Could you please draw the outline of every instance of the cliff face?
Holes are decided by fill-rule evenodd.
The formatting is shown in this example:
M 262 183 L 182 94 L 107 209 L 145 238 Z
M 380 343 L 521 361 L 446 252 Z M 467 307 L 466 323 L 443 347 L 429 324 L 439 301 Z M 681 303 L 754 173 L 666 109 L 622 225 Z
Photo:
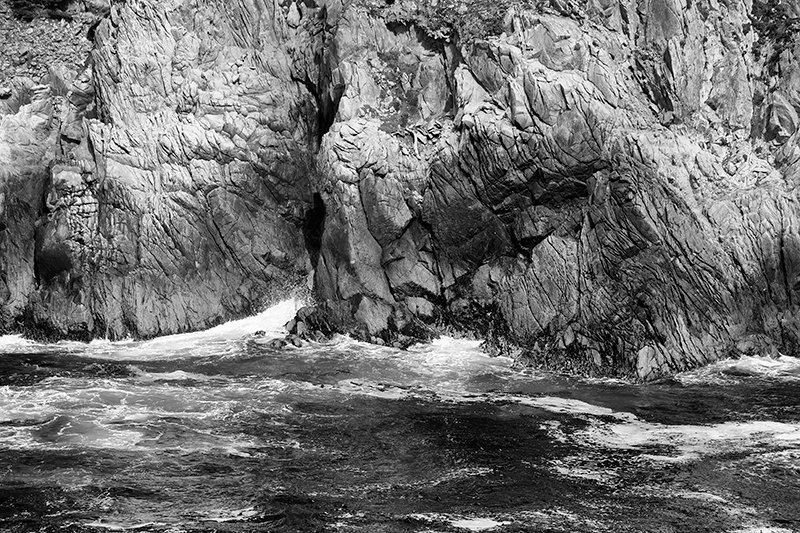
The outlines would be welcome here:
M 25 281 L 6 280 L 15 296 L 7 304 L 10 314 L 24 313 L 29 325 L 75 336 L 149 336 L 205 327 L 234 315 L 255 311 L 285 294 L 284 288 L 303 284 L 311 266 L 303 230 L 306 213 L 314 208 L 309 179 L 318 140 L 315 102 L 303 83 L 294 78 L 288 51 L 291 31 L 272 3 L 247 3 L 227 8 L 221 5 L 191 5 L 178 2 L 131 2 L 114 5 L 94 33 L 95 46 L 86 69 L 70 83 L 65 96 L 57 99 L 51 87 L 37 86 L 35 100 L 4 120 L 26 122 L 32 105 L 47 123 L 34 146 L 52 152 L 49 161 L 30 153 L 40 189 L 18 199 L 12 180 L 25 179 L 15 168 L 21 160 L 11 154 L 5 200 L 25 201 L 23 231 L 5 231 L 6 238 L 34 246 L 32 213 L 38 213 L 34 255 L 26 248 L 24 277 L 11 263 L 7 270 Z M 27 140 L 14 137 L 10 143 L 24 144 Z M 58 114 L 50 102 L 59 100 Z
M 428 41 L 424 32 L 410 27 L 385 28 L 355 9 L 345 13 L 330 38 L 339 52 L 331 82 L 342 94 L 335 123 L 323 140 L 320 156 L 321 187 L 328 212 L 316 280 L 323 317 L 339 327 L 390 340 L 387 330 L 417 336 L 427 322 L 477 329 L 502 349 L 517 346 L 532 363 L 551 368 L 652 377 L 694 366 L 738 351 L 797 350 L 798 208 L 795 184 L 797 178 L 797 32 L 774 27 L 778 19 L 790 27 L 796 15 L 764 4 L 654 1 L 637 3 L 580 3 L 511 10 L 502 22 L 502 33 L 461 47 Z M 416 18 L 437 15 L 431 7 L 414 10 Z M 464 1 L 467 16 L 480 6 Z
M 738 352 L 798 351 L 800 284 L 800 209 L 794 183 L 800 179 L 800 67 L 799 8 L 776 2 L 650 0 L 560 2 L 457 0 L 438 2 L 326 1 L 225 3 L 133 0 L 113 6 L 95 32 L 91 61 L 71 79 L 14 91 L 4 105 L 0 157 L 4 161 L 2 254 L 6 314 L 64 335 L 152 335 L 202 327 L 283 296 L 313 270 L 316 307 L 301 314 L 309 326 L 349 332 L 374 341 L 403 343 L 448 328 L 478 332 L 491 348 L 514 352 L 536 366 L 650 379 Z

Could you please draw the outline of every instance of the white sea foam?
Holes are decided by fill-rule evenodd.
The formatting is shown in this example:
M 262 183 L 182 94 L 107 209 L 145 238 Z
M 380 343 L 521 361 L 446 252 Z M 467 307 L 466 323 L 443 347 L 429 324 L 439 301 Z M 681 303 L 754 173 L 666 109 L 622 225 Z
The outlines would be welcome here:
M 709 502 L 719 504 L 723 504 L 734 512 L 740 512 L 741 508 L 731 509 L 733 506 L 729 498 L 708 492 L 676 489 L 672 487 L 660 487 L 656 485 L 638 485 L 635 489 L 636 492 L 643 495 L 652 496 L 679 498 Z M 752 512 L 755 510 L 748 508 L 747 511 Z
M 453 481 L 454 480 L 466 479 L 474 477 L 488 476 L 495 472 L 494 468 L 480 467 L 466 467 L 448 471 L 431 484 L 434 486 Z
M 727 359 L 711 364 L 699 369 L 679 374 L 676 379 L 684 384 L 705 383 L 721 384 L 738 382 L 741 378 L 754 377 L 759 377 L 775 379 L 800 380 L 800 358 L 782 355 L 778 358 L 745 356 L 738 359 Z
M 585 479 L 596 481 L 606 481 L 612 477 L 608 470 L 599 470 L 577 467 L 561 465 L 556 465 L 553 470 L 566 477 Z
M 212 452 L 243 457 L 252 457 L 265 443 L 251 436 L 220 434 L 212 431 L 186 427 L 179 427 L 176 434 L 164 436 L 176 424 L 162 423 L 159 417 L 148 417 L 147 421 L 115 420 L 110 423 L 94 420 L 89 416 L 70 417 L 61 415 L 43 423 L 0 428 L 0 446 L 4 449 L 81 449 L 128 450 L 175 450 L 183 453 L 198 452 Z M 291 443 L 270 442 L 271 447 L 291 448 Z
M 509 370 L 513 362 L 512 358 L 504 357 L 492 357 L 483 352 L 480 347 L 481 341 L 466 339 L 459 339 L 443 336 L 426 343 L 413 345 L 404 353 L 410 361 L 424 365 L 432 370 L 471 370 L 475 369 L 505 371 Z
M 642 456 L 652 460 L 684 462 L 705 456 L 737 450 L 750 449 L 765 451 L 766 446 L 793 446 L 800 445 L 800 425 L 780 422 L 761 421 L 739 422 L 729 422 L 712 425 L 667 425 L 650 423 L 636 419 L 632 419 L 621 423 L 594 425 L 585 430 L 575 433 L 571 437 L 588 444 L 618 449 L 639 449 L 649 446 L 662 445 L 675 449 L 675 455 L 650 455 Z
M 629 413 L 616 411 L 608 408 L 573 399 L 549 396 L 535 397 L 530 397 L 510 395 L 502 395 L 498 398 L 505 400 L 521 404 L 539 408 L 553 412 L 565 414 L 580 415 L 605 416 L 625 420 L 635 420 L 635 416 Z
M 151 530 L 155 527 L 163 527 L 169 524 L 162 522 L 127 523 L 125 522 L 117 522 L 97 520 L 93 522 L 87 522 L 83 523 L 84 526 L 111 531 L 138 531 Z
M 446 523 L 453 527 L 464 530 L 473 531 L 486 531 L 494 529 L 501 526 L 510 524 L 513 522 L 503 521 L 498 521 L 491 518 L 483 517 L 462 517 L 448 514 L 430 513 L 416 513 L 407 516 L 408 518 L 429 523 Z
M 230 321 L 207 330 L 191 333 L 173 335 L 156 338 L 143 344 L 152 347 L 162 346 L 172 350 L 185 343 L 208 340 L 224 340 L 251 335 L 259 331 L 263 331 L 267 334 L 285 334 L 284 325 L 295 316 L 296 312 L 304 304 L 296 299 L 290 299 L 279 303 L 253 316 L 238 320 Z
M 181 370 L 176 370 L 176 371 L 160 373 L 153 373 L 143 372 L 135 378 L 139 381 L 147 382 L 164 381 L 195 381 L 206 382 L 215 379 L 222 379 L 222 377 L 210 376 L 202 374 L 186 372 Z
M 252 507 L 234 510 L 222 509 L 212 509 L 202 514 L 201 517 L 203 520 L 216 522 L 219 523 L 244 521 L 257 517 L 259 513 L 257 510 Z
M 256 315 L 244 319 L 231 321 L 203 331 L 165 336 L 146 341 L 124 340 L 120 341 L 96 340 L 88 344 L 76 343 L 63 343 L 62 347 L 79 355 L 96 358 L 110 357 L 116 361 L 135 360 L 161 360 L 212 355 L 237 354 L 246 338 L 258 332 L 264 332 L 264 338 L 276 338 L 286 334 L 284 325 L 293 318 L 297 310 L 304 304 L 296 299 L 290 299 L 275 305 Z
M 494 529 L 501 526 L 511 524 L 511 522 L 505 521 L 498 521 L 488 518 L 460 518 L 449 521 L 451 525 L 457 528 L 464 529 L 471 531 L 482 531 Z
M 338 365 L 345 363 L 349 374 L 355 377 L 361 392 L 386 397 L 424 394 L 444 397 L 481 394 L 486 391 L 514 387 L 513 383 L 523 383 L 528 386 L 537 381 L 536 377 L 522 375 L 515 369 L 513 359 L 505 357 L 491 357 L 482 352 L 478 341 L 445 337 L 434 340 L 430 343 L 413 345 L 407 350 L 372 345 L 344 337 L 339 337 L 330 345 L 325 345 L 324 353 L 335 358 Z M 346 380 L 339 384 L 347 390 L 352 390 L 352 385 Z M 308 351 L 319 351 L 317 347 L 309 346 Z
M 625 421 L 635 421 L 636 417 L 632 413 L 616 411 L 609 408 L 588 403 L 580 400 L 546 395 L 540 396 L 529 396 L 494 392 L 488 393 L 478 393 L 468 390 L 464 387 L 452 387 L 455 382 L 446 383 L 452 388 L 438 387 L 425 387 L 423 383 L 415 383 L 409 386 L 400 386 L 382 381 L 378 382 L 367 380 L 346 379 L 338 382 L 337 387 L 341 392 L 360 394 L 387 399 L 401 399 L 419 397 L 426 397 L 452 403 L 478 403 L 491 402 L 511 404 L 530 407 L 561 414 L 598 416 L 609 417 Z
M 0 355 L 22 355 L 31 353 L 40 352 L 46 349 L 52 351 L 55 346 L 59 350 L 61 346 L 50 344 L 43 344 L 33 340 L 27 339 L 20 335 L 6 335 L 0 337 Z
M 729 533 L 796 533 L 791 530 L 784 527 L 779 527 L 764 525 L 759 524 L 759 525 L 750 526 L 738 529 L 734 529 Z
M 4 335 L 0 337 L 0 351 L 6 352 L 8 350 L 14 350 L 18 348 L 31 346 L 36 344 L 36 343 L 19 335 Z
M 149 381 L 75 378 L 52 378 L 42 387 L 0 387 L 0 421 L 10 425 L 0 429 L 0 445 L 8 449 L 82 447 L 86 448 L 131 449 L 141 445 L 151 449 L 216 450 L 235 455 L 251 455 L 249 450 L 257 446 L 256 439 L 248 437 L 216 434 L 202 430 L 209 424 L 227 419 L 241 412 L 249 412 L 253 402 L 266 402 L 261 411 L 273 404 L 268 400 L 268 393 L 257 395 L 255 387 L 188 387 L 172 384 L 169 378 L 198 379 L 193 375 L 167 373 Z M 163 441 L 161 437 L 165 431 L 180 436 Z
M 0 336 L 0 353 L 5 355 L 30 353 L 43 350 L 64 352 L 73 355 L 95 358 L 108 358 L 116 361 L 135 360 L 164 360 L 177 358 L 230 353 L 237 353 L 244 338 L 260 331 L 264 333 L 264 338 L 276 338 L 285 334 L 284 326 L 303 304 L 298 299 L 289 299 L 273 306 L 256 315 L 244 319 L 231 321 L 203 331 L 159 337 L 148 341 L 136 341 L 128 339 L 113 342 L 106 339 L 96 339 L 88 343 L 73 341 L 63 341 L 53 344 L 43 344 L 15 335 Z

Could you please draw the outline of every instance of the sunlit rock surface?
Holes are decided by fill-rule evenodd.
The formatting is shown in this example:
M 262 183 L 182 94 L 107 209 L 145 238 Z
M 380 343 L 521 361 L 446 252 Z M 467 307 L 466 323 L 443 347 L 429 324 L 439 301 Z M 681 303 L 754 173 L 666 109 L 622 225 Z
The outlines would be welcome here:
M 228 6 L 202 2 L 134 0 L 114 5 L 93 33 L 94 49 L 84 69 L 49 76 L 41 86 L 14 81 L 2 108 L 3 209 L 4 305 L 8 326 L 75 336 L 146 336 L 195 329 L 256 309 L 301 285 L 313 271 L 316 306 L 301 317 L 310 326 L 351 333 L 373 342 L 406 344 L 446 329 L 478 333 L 492 350 L 510 352 L 539 367 L 649 379 L 740 353 L 797 353 L 800 244 L 796 182 L 800 176 L 797 8 L 777 1 L 487 2 L 472 0 L 432 3 L 365 1 L 237 2 Z
M 796 351 L 798 251 L 796 167 L 785 155 L 796 152 L 797 92 L 787 80 L 797 76 L 795 33 L 770 42 L 771 17 L 792 17 L 773 5 L 660 2 L 573 4 L 574 9 L 509 10 L 501 33 L 470 43 L 432 41 L 412 26 L 385 28 L 358 10 L 343 15 L 331 38 L 340 54 L 330 79 L 341 99 L 336 118 L 319 151 L 321 188 L 328 209 L 316 282 L 323 316 L 368 338 L 395 339 L 395 332 L 417 337 L 423 325 L 451 324 L 481 332 L 498 348 L 516 350 L 536 365 L 558 369 L 654 377 L 692 367 L 735 352 Z
M 26 264 L 35 267 L 35 283 L 30 271 L 20 291 L 27 293 L 26 319 L 30 325 L 73 336 L 150 336 L 210 326 L 228 316 L 252 312 L 285 295 L 284 287 L 301 285 L 311 268 L 302 226 L 312 200 L 309 178 L 318 137 L 314 100 L 301 82 L 294 79 L 289 56 L 291 33 L 273 4 L 241 4 L 221 14 L 218 7 L 165 2 L 133 2 L 115 5 L 95 31 L 95 46 L 86 69 L 68 84 L 60 104 L 60 116 L 49 118 L 53 142 L 36 150 L 51 152 L 49 161 L 39 157 L 40 172 L 47 172 L 43 204 L 38 211 L 35 258 L 28 257 Z M 11 179 L 20 179 L 12 168 L 6 181 L 6 204 L 15 196 Z M 25 144 L 25 139 L 10 138 L 7 143 Z M 12 314 L 18 309 L 17 298 L 10 301 Z M 6 138 L 15 131 L 4 127 Z M 32 245 L 30 234 L 22 240 Z M 25 231 L 34 231 L 30 220 Z

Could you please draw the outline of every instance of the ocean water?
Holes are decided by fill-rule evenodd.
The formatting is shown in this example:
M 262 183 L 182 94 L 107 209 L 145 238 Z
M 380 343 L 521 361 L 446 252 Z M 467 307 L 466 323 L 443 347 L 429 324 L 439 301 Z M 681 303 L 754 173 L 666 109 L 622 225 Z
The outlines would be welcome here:
M 800 532 L 800 359 L 750 358 L 726 361 L 658 383 L 645 385 L 537 374 L 515 367 L 512 360 L 482 355 L 477 342 L 445 338 L 404 351 L 364 344 L 345 337 L 275 350 L 266 341 L 278 337 L 299 303 L 289 300 L 258 316 L 202 332 L 147 341 L 39 344 L 17 337 L 0 337 L 0 532 L 152 531 L 157 532 L 525 532 Z

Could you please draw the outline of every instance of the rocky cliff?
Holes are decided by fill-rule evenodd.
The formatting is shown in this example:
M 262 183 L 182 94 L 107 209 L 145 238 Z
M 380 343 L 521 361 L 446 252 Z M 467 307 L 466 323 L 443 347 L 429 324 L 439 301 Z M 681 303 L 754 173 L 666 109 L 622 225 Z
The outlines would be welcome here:
M 7 258 L 8 316 L 21 316 L 29 328 L 70 336 L 151 336 L 205 327 L 230 317 L 255 311 L 285 294 L 285 288 L 302 285 L 312 267 L 304 233 L 307 212 L 313 211 L 311 177 L 319 135 L 314 97 L 294 75 L 288 44 L 289 28 L 272 4 L 206 5 L 154 2 L 115 3 L 92 33 L 94 47 L 82 72 L 64 75 L 62 95 L 53 84 L 12 91 L 2 127 L 9 152 L 4 178 L 7 229 L 2 246 Z M 42 124 L 18 135 L 16 124 L 29 124 L 31 114 Z M 13 152 L 21 145 L 34 147 L 23 158 Z M 25 181 L 30 187 L 19 191 L 13 182 Z
M 2 295 L 6 327 L 74 336 L 149 336 L 198 328 L 256 309 L 303 286 L 312 274 L 315 305 L 299 314 L 306 327 L 347 332 L 375 342 L 404 344 L 448 329 L 486 337 L 488 349 L 513 353 L 530 364 L 553 369 L 651 379 L 729 355 L 800 350 L 800 207 L 795 186 L 800 177 L 800 4 L 773 0 L 443 0 L 427 2 L 366 0 L 282 1 L 130 0 L 103 8 L 70 5 L 73 10 L 98 13 L 90 28 L 91 53 L 83 64 L 54 67 L 37 83 L 9 76 L 0 103 Z

